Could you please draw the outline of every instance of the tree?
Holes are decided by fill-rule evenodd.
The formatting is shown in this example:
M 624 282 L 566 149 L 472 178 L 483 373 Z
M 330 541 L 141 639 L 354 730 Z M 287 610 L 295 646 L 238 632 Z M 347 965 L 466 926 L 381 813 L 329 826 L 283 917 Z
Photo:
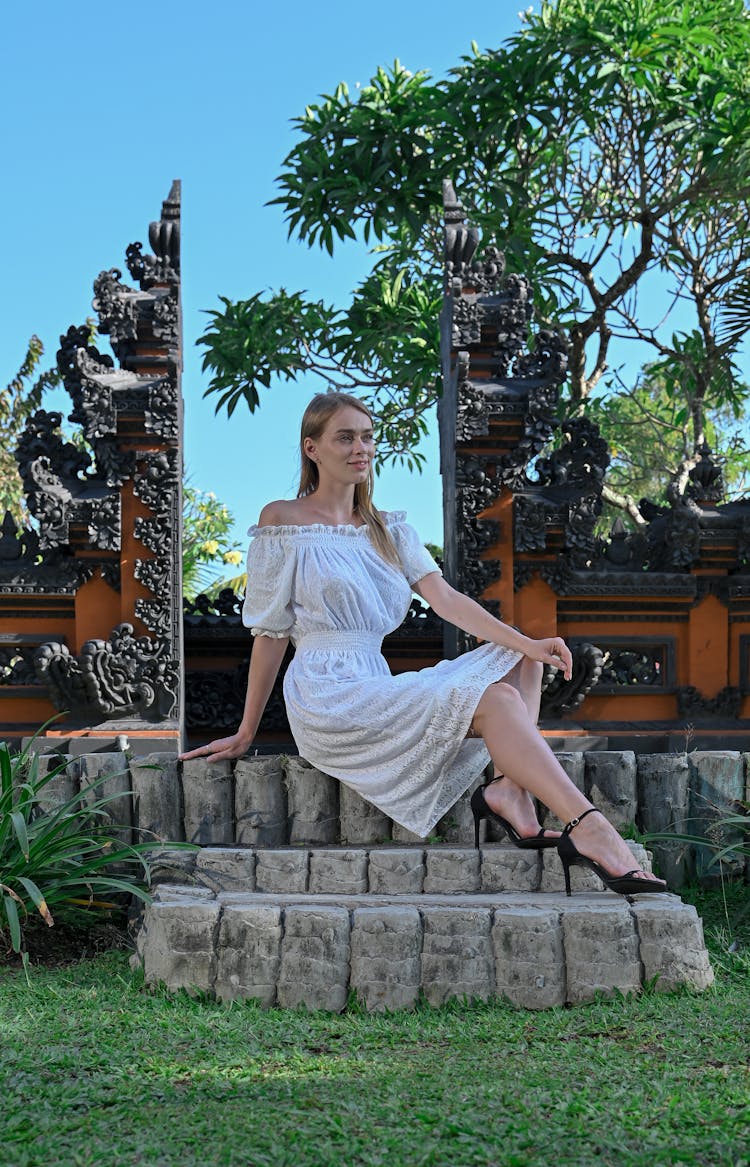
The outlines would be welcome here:
M 60 380 L 58 372 L 52 369 L 37 373 L 44 351 L 42 342 L 35 334 L 29 341 L 25 357 L 17 374 L 0 393 L 0 518 L 9 510 L 18 528 L 24 525 L 28 518 L 23 485 L 13 453 L 28 418 L 41 407 L 42 398 L 46 388 L 59 384 Z
M 234 519 L 227 506 L 219 501 L 213 493 L 201 491 L 187 484 L 184 489 L 183 518 L 182 590 L 185 597 L 192 600 L 200 591 L 213 595 L 222 587 L 235 585 L 239 580 L 216 580 L 216 571 L 227 565 L 238 566 L 243 558 L 238 544 L 230 539 Z
M 342 84 L 297 118 L 298 139 L 277 182 L 291 235 L 330 251 L 349 239 L 373 246 L 371 271 L 343 309 L 286 290 L 233 303 L 225 299 L 202 339 L 205 367 L 213 372 L 208 391 L 231 412 L 243 399 L 253 411 L 274 379 L 317 373 L 328 387 L 358 390 L 382 417 L 380 456 L 418 463 L 413 447 L 425 429 L 425 415 L 440 393 L 437 314 L 442 294 L 441 180 L 450 177 L 487 243 L 494 240 L 505 252 L 509 269 L 529 274 L 536 289 L 538 318 L 559 322 L 572 338 L 566 409 L 580 410 L 603 387 L 613 338 L 638 340 L 675 365 L 695 360 L 690 338 L 699 333 L 704 357 L 703 383 L 690 399 L 694 446 L 703 441 L 705 396 L 729 350 L 716 340 L 716 317 L 746 275 L 750 245 L 750 24 L 744 0 L 544 0 L 539 14 L 526 14 L 522 30 L 498 49 L 481 53 L 476 46 L 444 80 L 395 66 L 382 70 L 354 98 Z M 669 309 L 677 305 L 691 318 L 682 332 L 671 327 Z M 729 396 L 745 391 L 734 381 Z

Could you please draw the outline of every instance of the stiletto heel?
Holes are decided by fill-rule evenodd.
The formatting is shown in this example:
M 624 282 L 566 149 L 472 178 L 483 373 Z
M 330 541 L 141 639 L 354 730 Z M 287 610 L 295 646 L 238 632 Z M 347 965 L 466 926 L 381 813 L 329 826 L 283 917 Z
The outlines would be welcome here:
M 504 829 L 510 842 L 519 849 L 544 849 L 558 846 L 558 837 L 546 837 L 543 827 L 536 835 L 529 837 L 522 837 L 511 823 L 491 809 L 485 799 L 483 787 L 478 787 L 472 795 L 470 805 L 474 817 L 475 839 L 475 848 L 479 850 L 479 826 L 482 819 L 493 819 Z
M 668 890 L 665 881 L 649 878 L 638 878 L 639 869 L 635 868 L 621 876 L 614 876 L 594 860 L 580 853 L 570 838 L 570 833 L 590 812 L 603 813 L 593 806 L 566 824 L 557 843 L 558 853 L 562 864 L 565 882 L 566 895 L 571 896 L 571 890 L 569 868 L 577 864 L 587 867 L 595 873 L 608 889 L 623 895 L 634 895 L 644 893 L 660 893 Z

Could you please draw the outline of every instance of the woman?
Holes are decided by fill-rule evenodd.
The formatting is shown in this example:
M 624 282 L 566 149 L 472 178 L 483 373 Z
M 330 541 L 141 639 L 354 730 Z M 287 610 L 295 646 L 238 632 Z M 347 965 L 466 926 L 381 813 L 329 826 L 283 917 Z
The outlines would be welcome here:
M 324 772 L 340 779 L 409 830 L 425 837 L 492 759 L 496 778 L 472 796 L 477 847 L 479 822 L 490 817 L 501 823 L 514 845 L 529 848 L 559 847 L 569 893 L 568 867 L 577 862 L 593 868 L 609 887 L 624 894 L 665 890 L 665 883 L 633 868 L 632 853 L 617 833 L 569 779 L 536 729 L 543 665 L 550 664 L 571 676 L 571 654 L 561 637 L 534 640 L 493 618 L 478 604 L 449 586 L 402 512 L 379 513 L 372 503 L 374 446 L 373 421 L 364 403 L 344 393 L 315 396 L 304 413 L 301 431 L 301 483 L 296 500 L 271 502 L 262 509 L 248 555 L 248 586 L 242 618 L 255 637 L 244 712 L 238 733 L 182 755 L 216 761 L 241 757 L 251 746 L 291 637 L 297 650 L 284 679 L 284 695 L 289 721 L 300 754 Z M 442 617 L 485 643 L 470 653 L 421 671 L 392 676 L 380 651 L 382 639 L 403 622 L 414 589 Z M 532 795 L 547 805 L 567 825 L 561 835 L 540 829 Z

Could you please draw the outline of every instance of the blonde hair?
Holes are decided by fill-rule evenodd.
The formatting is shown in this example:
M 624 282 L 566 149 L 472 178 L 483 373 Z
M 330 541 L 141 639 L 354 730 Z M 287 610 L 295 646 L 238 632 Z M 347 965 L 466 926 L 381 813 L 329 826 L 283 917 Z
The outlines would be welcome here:
M 333 416 L 341 407 L 350 406 L 365 414 L 372 425 L 373 419 L 368 407 L 359 399 L 344 392 L 317 393 L 308 404 L 302 417 L 300 443 L 301 474 L 297 497 L 301 498 L 314 493 L 319 483 L 318 465 L 306 454 L 304 443 L 307 438 L 318 440 Z M 372 542 L 384 559 L 400 566 L 400 561 L 394 541 L 372 499 L 374 484 L 374 474 L 371 464 L 366 482 L 354 486 L 354 506 L 369 529 Z

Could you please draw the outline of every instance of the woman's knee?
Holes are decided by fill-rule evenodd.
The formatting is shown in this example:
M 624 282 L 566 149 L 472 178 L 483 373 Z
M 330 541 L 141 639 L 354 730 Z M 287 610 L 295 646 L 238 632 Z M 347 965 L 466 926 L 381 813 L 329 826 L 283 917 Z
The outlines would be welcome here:
M 481 721 L 484 716 L 496 716 L 503 713 L 520 712 L 526 708 L 520 693 L 515 686 L 507 682 L 500 681 L 493 683 L 486 688 L 477 706 L 474 722 Z

